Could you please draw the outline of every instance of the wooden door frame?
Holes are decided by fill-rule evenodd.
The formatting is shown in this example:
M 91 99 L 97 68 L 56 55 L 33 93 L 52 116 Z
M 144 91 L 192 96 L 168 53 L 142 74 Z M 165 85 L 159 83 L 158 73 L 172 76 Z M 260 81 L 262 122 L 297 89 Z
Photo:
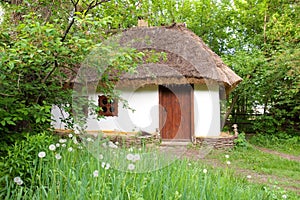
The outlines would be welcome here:
M 189 84 L 190 85 L 191 88 L 189 96 L 190 96 L 190 116 L 190 121 L 189 126 L 190 124 L 190 130 L 189 139 L 181 139 L 183 140 L 187 140 L 192 141 L 194 137 L 195 133 L 194 132 L 195 128 L 194 127 L 194 86 L 193 84 Z M 163 118 L 162 114 L 162 110 L 160 108 L 159 111 L 159 130 L 162 130 L 163 126 L 162 127 L 163 123 L 162 118 Z M 163 85 L 159 85 L 158 89 L 159 95 L 159 105 L 161 105 L 161 95 L 164 93 L 162 93 L 160 88 L 163 87 L 169 88 L 167 86 Z M 162 138 L 162 140 L 175 140 L 173 139 L 166 139 Z M 174 139 L 177 140 L 182 140 L 180 139 Z M 185 84 L 183 85 L 189 85 L 187 84 Z

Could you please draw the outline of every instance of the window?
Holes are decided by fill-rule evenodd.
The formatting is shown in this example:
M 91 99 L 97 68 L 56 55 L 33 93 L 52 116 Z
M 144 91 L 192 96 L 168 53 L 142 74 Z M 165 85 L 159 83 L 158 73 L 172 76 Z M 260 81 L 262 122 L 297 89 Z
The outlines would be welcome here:
M 108 116 L 118 116 L 118 101 L 114 99 L 112 99 L 104 95 L 100 95 L 98 99 L 98 104 L 100 108 L 99 113 L 99 115 Z

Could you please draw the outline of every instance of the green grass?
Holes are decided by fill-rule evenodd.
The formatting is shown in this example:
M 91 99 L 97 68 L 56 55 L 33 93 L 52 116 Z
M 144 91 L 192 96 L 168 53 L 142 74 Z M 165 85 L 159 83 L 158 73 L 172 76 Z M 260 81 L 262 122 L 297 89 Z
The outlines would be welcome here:
M 279 135 L 271 135 L 257 134 L 250 138 L 249 141 L 251 144 L 271 149 L 280 152 L 292 155 L 299 156 L 300 156 L 300 136 L 290 136 L 285 134 Z
M 49 144 L 53 143 L 52 139 L 45 136 L 37 138 L 30 138 L 30 142 L 26 141 L 17 145 L 11 152 L 2 162 L 10 164 L 4 164 L 4 168 L 1 172 L 0 186 L 0 199 L 98 199 L 129 199 L 138 200 L 181 199 L 272 199 L 276 198 L 281 199 L 283 195 L 287 194 L 290 200 L 298 198 L 292 193 L 286 193 L 275 188 L 270 188 L 263 184 L 255 184 L 248 182 L 247 178 L 236 176 L 235 172 L 228 168 L 223 169 L 219 168 L 213 168 L 205 164 L 201 160 L 195 161 L 174 159 L 168 155 L 163 154 L 154 150 L 149 151 L 145 149 L 120 149 L 104 148 L 101 141 L 90 142 L 83 146 L 75 144 L 70 139 L 65 147 L 60 146 L 54 151 L 48 150 Z M 24 161 L 23 158 L 28 149 L 35 149 L 38 151 L 29 151 L 31 155 L 35 155 Z M 139 155 L 139 159 L 134 162 L 126 157 L 128 154 Z M 17 185 L 13 180 L 18 175 L 25 182 L 21 185 Z M 40 158 L 36 155 L 43 149 L 46 153 L 46 157 Z M 46 144 L 42 149 L 33 147 L 37 142 Z M 232 164 L 235 163 L 234 158 L 239 159 L 238 154 L 232 155 Z M 134 164 L 135 170 L 128 170 L 128 164 Z M 60 153 L 61 159 L 56 159 L 54 155 Z M 22 168 L 23 163 L 29 166 L 27 168 Z M 98 176 L 95 178 L 95 170 L 98 170 Z M 67 150 L 72 147 L 72 151 Z M 12 163 L 17 166 L 11 166 Z M 13 163 L 10 159 L 14 159 Z M 204 173 L 206 169 L 208 173 Z
M 274 181 L 274 184 L 278 184 L 283 185 L 287 187 L 295 187 L 300 188 L 300 184 L 299 180 L 300 174 L 300 166 L 299 162 L 285 159 L 278 156 L 263 152 L 256 149 L 250 145 L 249 147 L 245 148 L 238 148 L 234 150 L 223 152 L 225 151 L 213 151 L 207 158 L 216 159 L 221 163 L 225 163 L 224 153 L 228 154 L 230 157 L 231 164 L 233 168 L 250 170 L 259 174 L 263 174 L 270 175 L 271 179 L 276 179 L 268 181 Z

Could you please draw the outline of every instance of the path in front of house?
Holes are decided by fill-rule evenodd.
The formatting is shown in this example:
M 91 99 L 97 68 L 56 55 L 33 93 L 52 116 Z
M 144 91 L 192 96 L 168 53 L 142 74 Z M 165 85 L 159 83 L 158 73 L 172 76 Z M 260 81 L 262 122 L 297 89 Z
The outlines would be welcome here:
M 266 153 L 272 154 L 286 159 L 295 161 L 300 162 L 300 156 L 296 156 L 292 155 L 279 152 L 278 152 L 274 150 L 269 149 L 261 147 L 255 146 L 256 149 L 257 147 L 257 149 Z
M 273 188 L 276 182 L 276 186 L 286 190 L 293 191 L 300 195 L 300 187 L 296 186 L 290 186 L 293 185 L 300 185 L 300 180 L 296 181 L 285 177 L 279 177 L 275 175 L 260 173 L 256 172 L 253 170 L 239 168 L 233 165 L 230 165 L 230 168 L 234 170 L 238 176 L 246 177 L 250 175 L 252 177 L 247 180 L 254 183 L 259 183 L 268 185 Z M 207 156 L 210 152 L 213 149 L 208 147 L 201 149 L 196 149 L 184 147 L 163 147 L 165 148 L 172 149 L 171 152 L 175 154 L 181 158 L 187 158 L 193 160 L 201 160 L 205 164 L 215 167 L 225 168 L 229 165 L 218 160 Z M 264 148 L 258 147 L 259 150 L 282 157 L 283 158 L 300 162 L 299 156 L 295 156 L 278 152 L 276 151 Z M 289 183 L 288 185 L 284 183 Z

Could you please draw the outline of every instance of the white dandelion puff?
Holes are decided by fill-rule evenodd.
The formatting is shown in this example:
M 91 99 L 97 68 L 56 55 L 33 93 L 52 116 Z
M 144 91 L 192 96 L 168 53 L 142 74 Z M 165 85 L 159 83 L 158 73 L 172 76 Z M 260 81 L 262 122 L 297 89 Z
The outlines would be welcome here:
M 66 143 L 67 141 L 67 139 L 59 139 L 59 143 Z
M 95 170 L 93 173 L 94 178 L 95 177 L 98 177 L 99 173 L 98 170 Z
M 102 154 L 100 154 L 98 158 L 101 160 L 104 158 Z
M 60 143 L 56 143 L 55 147 L 56 145 L 56 147 L 60 147 Z
M 229 165 L 232 163 L 229 161 L 227 161 L 226 164 Z
M 228 160 L 229 156 L 230 155 L 225 155 L 225 159 L 226 157 Z
M 68 137 L 71 138 L 74 136 L 72 134 L 68 134 Z
M 140 160 L 140 155 L 139 154 L 135 154 L 134 156 L 133 154 L 133 158 L 132 161 L 135 162 Z
M 253 177 L 251 175 L 247 175 L 247 178 L 250 179 Z
M 207 169 L 203 169 L 203 173 L 206 174 L 208 172 Z
M 62 158 L 60 154 L 55 154 L 55 158 L 58 160 L 60 160 Z
M 72 146 L 71 148 L 70 146 L 68 149 L 69 152 L 72 152 L 73 150 Z
M 128 170 L 132 170 L 131 171 L 135 169 L 135 165 L 133 164 L 129 164 L 128 166 Z
M 52 144 L 49 146 L 49 150 L 54 151 L 56 150 L 56 146 L 53 144 Z
M 38 155 L 39 158 L 43 158 L 47 155 L 46 154 L 43 150 L 42 152 L 39 152 Z
M 134 159 L 134 155 L 132 154 L 128 154 L 126 157 L 127 160 L 132 161 Z

